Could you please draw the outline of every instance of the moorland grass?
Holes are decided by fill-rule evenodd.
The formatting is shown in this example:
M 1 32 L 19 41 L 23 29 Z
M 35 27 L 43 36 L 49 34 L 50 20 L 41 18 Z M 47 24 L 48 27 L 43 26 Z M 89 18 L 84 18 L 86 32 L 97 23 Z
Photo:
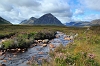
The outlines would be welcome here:
M 49 52 L 52 59 L 50 60 L 53 62 L 49 62 L 43 61 L 43 62 L 42 66 L 100 66 L 100 26 L 96 26 L 90 27 L 89 26 L 90 30 L 87 30 L 87 28 L 68 27 L 62 26 L 64 27 L 60 26 L 36 26 L 28 25 L 30 26 L 26 25 L 1 25 L 0 28 L 0 35 L 4 35 L 6 37 L 5 35 L 9 35 L 11 33 L 16 33 L 20 34 L 24 32 L 28 34 L 30 33 L 34 33 L 34 32 L 36 33 L 42 30 L 48 30 L 61 31 L 66 34 L 70 35 L 71 34 L 75 34 L 77 33 L 78 35 L 79 36 L 74 38 L 74 42 L 72 43 L 70 43 L 66 46 L 61 46 L 57 47 L 54 51 L 51 51 Z M 26 37 L 25 35 L 24 37 Z

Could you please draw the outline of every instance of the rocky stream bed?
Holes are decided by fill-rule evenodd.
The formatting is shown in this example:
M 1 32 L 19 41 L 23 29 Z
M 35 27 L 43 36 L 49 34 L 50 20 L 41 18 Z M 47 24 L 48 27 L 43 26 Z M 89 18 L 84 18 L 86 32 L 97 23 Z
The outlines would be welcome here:
M 26 50 L 28 51 L 24 51 L 25 49 L 23 51 L 16 54 L 17 53 L 6 52 L 0 56 L 0 65 L 3 66 L 27 66 L 33 62 L 35 62 L 41 66 L 43 58 L 44 59 L 45 59 L 49 60 L 50 58 L 49 53 L 47 53 L 51 50 L 50 49 L 54 50 L 53 49 L 61 44 L 65 45 L 64 46 L 69 43 L 73 41 L 73 37 L 69 36 L 68 36 L 65 34 L 61 32 L 57 31 L 56 38 L 55 38 L 51 40 L 49 40 L 47 44 L 45 43 L 44 45 L 41 40 L 36 40 L 40 42 L 39 43 L 33 44 L 31 45 L 29 49 Z M 19 48 L 18 50 L 20 50 Z

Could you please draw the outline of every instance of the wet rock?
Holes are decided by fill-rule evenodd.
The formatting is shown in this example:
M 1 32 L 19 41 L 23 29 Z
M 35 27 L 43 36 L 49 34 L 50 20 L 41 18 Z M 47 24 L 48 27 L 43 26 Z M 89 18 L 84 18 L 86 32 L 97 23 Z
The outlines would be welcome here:
M 48 45 L 46 44 L 42 44 L 43 47 L 46 47 Z
M 19 53 L 16 52 L 11 54 L 16 55 Z
M 42 42 L 42 40 L 38 40 L 38 42 Z
M 34 43 L 38 43 L 38 40 L 34 40 Z
M 65 36 L 64 40 L 72 40 L 70 38 L 66 37 Z
M 12 60 L 12 58 L 8 58 L 8 60 Z
M 5 42 L 7 40 L 3 39 L 2 38 L 1 42 Z
M 72 36 L 68 35 L 63 38 L 66 40 L 73 40 L 74 38 L 74 36 Z
M 50 44 L 49 47 L 51 48 L 55 48 L 54 44 Z
M 44 54 L 44 52 L 40 52 L 37 54 Z
M 7 62 L 7 60 L 3 60 L 3 62 Z
M 74 36 L 70 36 L 70 39 L 73 40 L 74 38 Z
M 2 56 L 4 53 L 5 52 L 0 52 L 0 56 Z
M 10 50 L 11 49 L 7 49 L 8 53 Z
M 21 51 L 20 47 L 19 49 L 16 50 Z
M 48 39 L 44 39 L 43 42 L 44 43 L 48 43 L 50 41 Z
M 31 61 L 27 61 L 26 64 L 31 64 L 32 62 Z
M 23 50 L 22 52 L 24 53 L 26 51 Z
M 11 52 L 16 52 L 16 49 L 10 49 Z
M 1 55 L 0 60 L 2 60 L 6 57 L 4 56 L 2 56 Z
M 76 37 L 78 36 L 78 33 L 77 33 L 73 36 Z
M 13 57 L 16 57 L 18 55 L 13 55 Z
M 34 44 L 34 46 L 37 46 L 37 44 Z
M 0 64 L 0 66 L 7 66 L 4 64 Z

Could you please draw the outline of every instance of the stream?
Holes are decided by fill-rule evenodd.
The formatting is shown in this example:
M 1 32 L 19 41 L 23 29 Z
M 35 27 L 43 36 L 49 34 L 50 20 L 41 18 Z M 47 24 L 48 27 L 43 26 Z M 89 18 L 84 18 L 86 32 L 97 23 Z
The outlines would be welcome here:
M 33 47 L 28 49 L 27 51 L 16 54 L 11 53 L 7 52 L 5 53 L 7 54 L 5 54 L 1 56 L 0 55 L 0 64 L 5 64 L 7 66 L 29 66 L 27 63 L 28 61 L 33 59 L 34 56 L 34 59 L 40 66 L 42 63 L 41 59 L 49 59 L 50 58 L 48 52 L 51 50 L 49 49 L 53 49 L 55 48 L 50 48 L 49 44 L 48 43 L 46 47 L 45 47 L 37 45 L 38 46 Z M 58 44 L 63 44 L 63 46 L 64 46 L 72 41 L 73 40 L 65 40 L 64 37 L 67 36 L 63 33 L 58 31 L 57 32 L 56 36 L 60 36 L 58 37 L 56 37 L 56 38 L 49 41 L 49 43 L 54 45 L 56 47 L 60 45 Z M 2 57 L 4 59 L 1 60 Z

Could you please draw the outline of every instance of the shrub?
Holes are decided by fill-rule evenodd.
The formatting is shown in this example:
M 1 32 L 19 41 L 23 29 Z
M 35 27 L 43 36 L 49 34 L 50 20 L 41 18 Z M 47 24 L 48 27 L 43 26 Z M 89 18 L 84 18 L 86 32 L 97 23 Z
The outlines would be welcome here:
M 41 39 L 43 40 L 44 39 L 51 39 L 55 38 L 55 36 L 56 32 L 54 31 L 50 31 L 46 30 L 45 32 L 44 30 L 39 32 L 35 35 L 35 39 L 38 39 L 36 40 Z
M 4 48 L 6 49 L 11 47 L 12 44 L 13 46 L 13 40 L 12 39 L 8 40 L 7 40 L 1 44 L 4 44 Z

